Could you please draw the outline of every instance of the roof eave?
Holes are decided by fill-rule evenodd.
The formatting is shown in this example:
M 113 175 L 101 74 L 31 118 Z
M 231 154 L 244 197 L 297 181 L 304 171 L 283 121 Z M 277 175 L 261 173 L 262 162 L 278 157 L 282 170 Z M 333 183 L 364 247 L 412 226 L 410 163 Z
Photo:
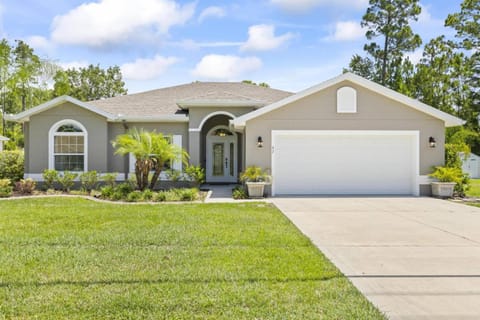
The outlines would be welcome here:
M 163 115 L 161 116 L 122 116 L 114 119 L 108 121 L 112 122 L 159 122 L 184 123 L 189 121 L 189 117 L 186 115 Z
M 258 101 L 250 100 L 246 101 L 238 100 L 215 100 L 203 100 L 177 101 L 176 103 L 180 108 L 184 110 L 188 110 L 189 108 L 202 107 L 251 107 L 256 108 L 263 107 L 267 103 L 263 101 Z

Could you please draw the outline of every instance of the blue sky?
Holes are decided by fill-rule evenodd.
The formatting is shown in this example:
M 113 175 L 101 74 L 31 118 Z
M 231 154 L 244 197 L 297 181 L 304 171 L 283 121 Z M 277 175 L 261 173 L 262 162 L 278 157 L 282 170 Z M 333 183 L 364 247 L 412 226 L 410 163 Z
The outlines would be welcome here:
M 368 5 L 368 0 L 265 0 L 225 1 L 203 0 L 191 1 L 157 0 L 97 0 L 93 1 L 67 0 L 0 0 L 0 33 L 9 40 L 21 39 L 27 41 L 42 58 L 50 58 L 65 68 L 99 64 L 103 67 L 119 65 L 130 93 L 195 81 L 237 81 L 248 79 L 258 82 L 266 82 L 275 88 L 292 91 L 298 91 L 340 74 L 354 53 L 363 54 L 364 32 L 360 27 L 361 18 Z M 444 34 L 450 37 L 455 33 L 442 25 L 448 13 L 459 12 L 461 0 L 422 0 L 421 5 L 423 9 L 419 21 L 413 24 L 414 31 L 420 34 L 425 43 L 435 36 Z M 411 58 L 414 62 L 422 55 L 420 50 L 411 54 Z

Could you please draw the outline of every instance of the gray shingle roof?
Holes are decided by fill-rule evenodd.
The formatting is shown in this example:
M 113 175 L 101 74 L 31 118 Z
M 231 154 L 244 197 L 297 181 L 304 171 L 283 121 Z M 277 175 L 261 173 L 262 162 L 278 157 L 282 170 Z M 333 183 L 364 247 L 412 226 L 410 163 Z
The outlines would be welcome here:
M 194 101 L 241 102 L 247 102 L 252 101 L 252 105 L 259 106 L 264 106 L 280 100 L 291 95 L 293 93 L 274 89 L 256 86 L 249 84 L 234 82 L 196 82 L 187 84 L 153 90 L 145 92 L 99 100 L 88 102 L 93 106 L 115 115 L 121 114 L 125 116 L 155 116 L 179 114 L 186 113 L 176 104 L 179 102 Z

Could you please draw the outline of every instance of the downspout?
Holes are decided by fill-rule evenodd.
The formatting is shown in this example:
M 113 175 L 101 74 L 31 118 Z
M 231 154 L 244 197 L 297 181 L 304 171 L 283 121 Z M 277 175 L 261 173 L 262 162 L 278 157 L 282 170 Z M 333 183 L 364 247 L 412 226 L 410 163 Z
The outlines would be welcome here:
M 129 155 L 125 155 L 124 164 L 124 174 L 125 180 L 126 182 L 129 178 Z M 126 134 L 129 128 L 129 127 L 125 119 L 124 120 L 123 118 L 122 123 L 124 130 L 124 131 Z

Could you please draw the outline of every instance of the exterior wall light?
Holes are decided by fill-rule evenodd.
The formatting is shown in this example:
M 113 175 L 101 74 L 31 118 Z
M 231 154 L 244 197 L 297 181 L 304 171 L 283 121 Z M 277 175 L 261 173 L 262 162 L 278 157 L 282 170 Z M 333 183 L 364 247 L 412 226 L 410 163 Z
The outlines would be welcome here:
M 263 148 L 263 140 L 261 136 L 259 136 L 257 140 L 257 148 Z
M 430 148 L 435 148 L 436 146 L 436 141 L 434 137 L 430 136 L 429 139 L 429 144 Z

